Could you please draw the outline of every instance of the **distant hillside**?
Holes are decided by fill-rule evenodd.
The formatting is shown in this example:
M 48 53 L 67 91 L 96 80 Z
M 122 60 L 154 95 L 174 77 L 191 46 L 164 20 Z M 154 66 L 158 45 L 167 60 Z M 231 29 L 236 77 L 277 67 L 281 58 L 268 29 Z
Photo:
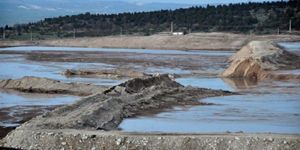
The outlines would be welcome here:
M 292 20 L 292 26 L 293 30 L 300 30 L 300 6 L 298 1 L 282 1 L 280 2 L 248 3 L 213 6 L 199 7 L 193 7 L 185 9 L 155 11 L 151 12 L 126 13 L 106 15 L 100 15 L 87 13 L 83 14 L 53 18 L 48 18 L 38 22 L 10 27 L 6 26 L 5 28 L 7 37 L 13 39 L 27 39 L 31 32 L 35 39 L 72 37 L 75 33 L 76 37 L 89 36 L 101 36 L 125 34 L 127 35 L 131 34 L 148 35 L 160 32 L 166 32 L 170 31 L 170 25 L 172 21 L 174 25 L 174 31 L 195 32 L 212 32 L 219 31 L 245 33 L 277 33 L 278 31 L 287 31 L 289 27 L 289 21 Z M 2 27 L 0 32 L 2 33 L 3 29 Z
M 92 13 L 105 14 L 119 13 L 126 12 L 149 11 L 159 10 L 164 9 L 175 9 L 185 7 L 191 7 L 193 4 L 187 4 L 165 3 L 147 3 L 127 2 L 123 0 L 0 0 L 0 26 L 11 25 L 18 23 L 26 23 L 40 20 L 45 18 L 61 16 L 66 15 L 73 15 L 88 12 Z

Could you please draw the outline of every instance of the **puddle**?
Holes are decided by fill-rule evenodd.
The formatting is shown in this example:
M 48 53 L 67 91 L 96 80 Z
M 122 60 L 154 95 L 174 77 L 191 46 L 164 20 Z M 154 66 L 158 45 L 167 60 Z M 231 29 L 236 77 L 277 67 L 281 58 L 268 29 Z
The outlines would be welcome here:
M 220 56 L 224 56 L 222 55 L 229 56 L 231 55 L 235 52 L 231 51 L 227 51 L 223 50 L 218 51 L 200 50 L 186 50 L 188 51 L 180 50 L 161 50 L 141 49 L 129 49 L 109 48 L 88 48 L 68 47 L 52 47 L 26 46 L 22 46 L 20 47 L 16 47 L 0 48 L 0 51 L 29 51 L 27 52 L 34 51 L 90 51 L 109 52 L 115 52 L 134 53 L 154 54 L 170 54 L 175 55 L 173 54 L 182 55 L 201 55 Z
M 191 77 L 179 78 L 175 80 L 185 86 L 189 86 L 236 91 L 244 94 L 224 97 L 216 97 L 203 99 L 200 101 L 217 104 L 213 105 L 184 107 L 177 107 L 170 111 L 157 114 L 153 116 L 145 116 L 134 118 L 126 118 L 118 127 L 124 131 L 137 132 L 175 132 L 184 133 L 227 132 L 261 132 L 286 133 L 300 133 L 300 84 L 296 82 L 266 81 L 257 83 L 253 81 L 241 79 L 224 79 L 213 77 L 194 76 L 196 77 Z M 282 46 L 291 51 L 299 51 L 300 43 L 283 43 Z M 299 74 L 299 70 L 288 70 L 281 73 L 286 73 Z
M 10 79 L 8 78 L 17 79 L 26 76 L 43 77 L 66 82 L 71 82 L 88 83 L 92 84 L 110 86 L 118 84 L 124 81 L 122 80 L 118 80 L 102 78 L 86 78 L 76 77 L 68 78 L 62 74 L 65 70 L 70 69 L 112 69 L 116 66 L 107 64 L 99 63 L 87 63 L 65 62 L 37 62 L 29 61 L 24 58 L 17 55 L 0 55 L 0 70 L 2 70 L 0 73 L 0 79 Z
M 185 78 L 177 79 L 178 82 L 184 85 L 190 85 L 198 87 L 204 87 L 208 88 L 238 91 L 249 94 L 220 97 L 216 97 L 203 99 L 204 102 L 218 104 L 216 105 L 184 107 L 179 107 L 169 112 L 165 112 L 152 116 L 146 116 L 142 117 L 125 119 L 119 126 L 123 131 L 140 132 L 175 132 L 184 133 L 207 132 L 237 132 L 241 131 L 246 132 L 262 132 L 285 133 L 300 133 L 300 85 L 292 82 L 286 84 L 281 82 L 264 83 L 256 85 L 252 85 L 252 88 L 244 88 L 232 87 L 221 79 L 215 78 L 198 78 Z M 290 93 L 286 90 L 290 88 Z
M 5 127 L 5 128 L 10 127 L 17 127 L 23 122 L 37 115 L 47 111 L 53 107 L 72 103 L 79 99 L 80 98 L 76 96 L 47 94 L 39 94 L 25 93 L 12 91 L 8 91 L 0 90 L 0 128 Z
M 211 77 L 213 78 L 194 77 L 188 77 L 186 78 L 180 78 L 176 79 L 177 82 L 185 86 L 190 86 L 203 88 L 207 88 L 219 90 L 219 89 L 224 90 L 231 91 L 234 89 L 229 85 L 227 84 L 220 78 Z
M 223 79 L 210 75 L 204 76 L 183 77 L 175 80 L 186 86 L 192 86 L 233 91 L 237 91 L 245 94 L 232 96 L 208 98 L 201 100 L 205 102 L 218 104 L 219 105 L 176 107 L 172 111 L 160 113 L 156 115 L 125 119 L 119 127 L 125 131 L 135 131 L 148 132 L 152 131 L 169 132 L 224 132 L 228 131 L 235 132 L 239 131 L 248 132 L 264 132 L 287 133 L 300 133 L 300 101 L 298 100 L 300 96 L 300 84 L 292 82 L 263 82 L 259 83 L 245 80 L 235 80 Z M 128 56 L 129 57 L 155 61 L 164 60 L 160 62 L 172 62 L 172 66 L 164 66 L 157 63 L 156 67 L 151 66 L 139 68 L 139 64 L 134 63 L 130 64 L 125 63 L 121 65 L 128 65 L 149 73 L 158 73 L 191 74 L 220 73 L 226 66 L 228 62 L 222 61 L 234 53 L 230 51 L 202 51 L 158 50 L 132 49 L 79 48 L 66 47 L 12 47 L 8 48 L 1 48 L 0 50 L 25 51 L 35 51 L 39 50 L 43 51 L 92 51 L 136 53 L 140 55 Z M 66 82 L 77 82 L 90 83 L 100 85 L 115 85 L 124 81 L 99 78 L 79 78 L 81 77 L 68 78 L 60 74 L 67 69 L 111 69 L 117 66 L 101 63 L 43 62 L 35 62 L 26 60 L 20 55 L 0 55 L 0 79 L 15 78 L 20 78 L 24 76 L 30 76 L 45 77 Z M 0 91 L 0 107 L 12 107 L 20 105 L 28 106 L 33 105 L 40 105 L 40 106 L 68 104 L 73 102 L 78 98 L 70 96 L 54 96 L 50 97 L 43 95 L 17 93 L 13 93 L 5 91 Z M 285 47 L 292 51 L 298 51 L 299 44 L 282 43 Z M 299 69 L 292 72 L 299 74 Z M 149 54 L 165 54 L 163 55 L 147 55 Z
M 300 52 L 300 42 L 279 42 L 278 45 L 281 46 L 289 51 L 294 52 Z
M 80 98 L 76 96 L 63 95 L 45 94 L 39 94 L 25 93 L 12 91 L 8 91 L 0 90 L 0 108 L 12 107 L 17 106 L 33 106 L 31 105 L 38 106 L 53 106 L 58 105 L 69 104 L 73 102 L 78 99 Z

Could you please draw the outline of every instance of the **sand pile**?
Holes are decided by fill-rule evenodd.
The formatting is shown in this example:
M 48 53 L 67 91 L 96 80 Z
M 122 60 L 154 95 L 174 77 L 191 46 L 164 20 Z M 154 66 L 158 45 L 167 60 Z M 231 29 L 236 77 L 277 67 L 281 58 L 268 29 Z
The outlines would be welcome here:
M 300 79 L 298 75 L 278 75 L 273 73 L 272 71 L 281 70 L 296 69 L 300 69 L 300 59 L 298 55 L 288 52 L 280 48 L 272 42 L 268 41 L 253 41 L 244 46 L 243 48 L 230 58 L 231 65 L 222 73 L 222 77 L 239 78 L 246 78 L 256 80 L 260 80 L 268 78 L 271 79 Z
M 20 79 L 17 79 L 0 80 L 0 88 L 6 89 L 10 89 L 24 92 L 35 93 L 40 93 L 61 94 L 69 94 L 74 95 L 85 96 L 101 92 L 108 88 L 105 87 L 92 85 L 79 83 L 65 83 L 55 80 L 45 78 L 31 77 L 24 77 Z
M 111 88 L 101 93 L 84 98 L 71 105 L 61 107 L 51 112 L 38 117 L 22 125 L 20 128 L 25 129 L 29 128 L 32 129 L 81 129 L 104 130 L 116 130 L 123 119 L 124 118 L 131 117 L 147 113 L 148 114 L 152 114 L 177 105 L 195 105 L 204 104 L 199 101 L 200 98 L 215 96 L 231 95 L 231 92 L 189 87 L 185 87 L 174 81 L 167 75 L 159 75 L 153 77 L 133 79 Z

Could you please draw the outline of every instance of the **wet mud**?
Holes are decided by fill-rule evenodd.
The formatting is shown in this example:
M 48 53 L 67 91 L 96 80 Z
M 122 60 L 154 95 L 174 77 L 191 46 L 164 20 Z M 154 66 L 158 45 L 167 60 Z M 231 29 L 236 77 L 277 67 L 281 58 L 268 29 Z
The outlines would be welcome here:
M 65 83 L 55 80 L 45 78 L 29 77 L 24 77 L 20 79 L 15 79 L 0 80 L 0 88 L 5 89 L 15 90 L 24 92 L 33 93 L 38 93 L 59 94 L 68 94 L 72 95 L 85 96 L 97 93 L 103 92 L 107 87 L 91 85 L 87 84 L 75 83 Z
M 244 98 L 248 96 L 247 102 L 256 102 L 257 97 L 266 98 L 266 102 L 258 103 L 246 103 L 250 106 L 244 109 L 250 108 L 270 102 L 275 94 L 267 90 L 261 89 L 256 89 L 261 82 L 252 78 L 248 79 L 221 79 L 216 76 L 229 66 L 227 61 L 231 52 L 228 53 L 216 52 L 217 54 L 202 53 L 186 51 L 172 51 L 168 52 L 145 50 L 145 52 L 128 51 L 117 51 L 113 52 L 101 51 L 83 51 L 79 49 L 76 52 L 61 50 L 54 51 L 38 50 L 28 52 L 20 51 L 13 52 L 9 51 L 1 51 L 2 55 L 18 55 L 22 58 L 25 58 L 27 62 L 50 63 L 72 63 L 107 64 L 100 69 L 90 68 L 88 64 L 84 69 L 72 68 L 68 71 L 69 77 L 77 80 L 76 76 L 93 79 L 88 82 L 95 85 L 94 79 L 108 78 L 121 78 L 127 79 L 139 77 L 126 82 L 119 80 L 121 84 L 110 84 L 114 86 L 95 95 L 96 91 L 89 94 L 95 94 L 81 99 L 73 104 L 58 108 L 50 112 L 44 113 L 36 118 L 29 121 L 22 125 L 20 130 L 15 130 L 11 136 L 6 139 L 10 146 L 21 144 L 15 137 L 32 136 L 38 138 L 40 131 L 44 132 L 49 129 L 60 130 L 70 129 L 99 131 L 113 131 L 122 129 L 120 126 L 125 118 L 135 118 L 141 116 L 155 116 L 161 112 L 168 111 L 175 109 L 179 106 L 203 106 L 203 109 L 210 110 L 212 114 L 206 113 L 211 120 L 226 119 L 227 114 L 233 123 L 228 125 L 229 127 L 238 122 L 239 118 L 235 118 L 234 113 L 241 113 L 242 111 L 235 107 L 244 107 L 245 103 L 237 103 L 241 106 L 234 105 L 238 99 Z M 298 86 L 290 87 L 284 93 L 289 93 L 292 99 L 285 97 L 279 97 L 293 102 L 293 105 L 287 105 L 283 100 L 282 105 L 274 105 L 281 110 L 275 113 L 285 116 L 286 114 L 281 111 L 282 107 L 297 106 L 298 102 L 294 99 L 297 95 Z M 235 94 L 226 90 L 234 91 L 245 94 L 251 94 L 244 96 L 237 95 L 232 97 L 229 95 Z M 255 70 L 260 70 L 258 65 L 254 64 L 254 69 L 250 69 L 249 76 L 252 76 Z M 170 73 L 174 76 L 154 76 L 158 73 Z M 240 129 L 248 132 L 251 127 L 249 125 Z M 201 101 L 202 98 L 220 96 L 220 98 L 214 98 Z M 53 133 L 49 132 L 46 137 L 50 139 Z M 37 134 L 30 132 L 37 129 L 40 130 Z M 223 112 L 218 106 L 226 106 Z M 280 91 L 286 87 L 279 87 L 279 89 L 274 89 Z M 250 116 L 240 116 L 242 120 Z M 263 59 L 270 62 L 269 56 Z M 286 122 L 292 123 L 288 116 Z M 198 88 L 194 87 L 188 87 L 195 84 Z M 290 109 L 292 111 L 297 115 L 297 111 Z M 226 124 L 216 121 L 216 124 Z M 61 72 L 60 78 L 65 75 Z M 172 119 L 168 114 L 166 118 Z M 226 81 L 220 85 L 220 81 Z M 272 82 L 270 86 L 276 86 Z M 271 126 L 266 125 L 266 129 Z M 199 88 L 206 87 L 211 89 Z M 37 89 L 36 92 L 42 92 Z M 225 95 L 230 97 L 226 99 Z M 196 133 L 201 130 L 195 130 Z M 120 72 L 113 70 L 121 70 Z M 151 77 L 147 76 L 151 73 Z M 291 130 L 293 134 L 295 130 Z M 16 139 L 10 142 L 11 139 Z M 15 81 L 15 79 L 9 81 Z
M 54 109 L 59 106 L 12 106 L 14 107 L 10 107 L 0 108 L 0 139 L 4 138 L 6 135 L 20 125 L 26 122 L 39 115 L 41 115 Z

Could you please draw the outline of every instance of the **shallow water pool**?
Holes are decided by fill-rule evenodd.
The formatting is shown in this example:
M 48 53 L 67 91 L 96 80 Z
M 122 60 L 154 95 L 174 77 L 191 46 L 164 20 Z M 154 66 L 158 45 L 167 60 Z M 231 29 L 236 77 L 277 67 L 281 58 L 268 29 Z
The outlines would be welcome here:
M 300 133 L 300 84 L 293 82 L 263 82 L 255 85 L 247 86 L 242 85 L 238 86 L 230 84 L 219 78 L 212 78 L 190 77 L 177 79 L 178 82 L 184 85 L 189 85 L 199 87 L 237 91 L 245 94 L 229 96 L 206 98 L 199 101 L 210 103 L 214 103 L 216 105 L 177 107 L 170 111 L 151 116 L 146 116 L 135 118 L 129 118 L 124 120 L 119 126 L 123 131 L 146 132 L 177 132 L 181 133 L 210 132 L 262 132 L 285 133 Z

